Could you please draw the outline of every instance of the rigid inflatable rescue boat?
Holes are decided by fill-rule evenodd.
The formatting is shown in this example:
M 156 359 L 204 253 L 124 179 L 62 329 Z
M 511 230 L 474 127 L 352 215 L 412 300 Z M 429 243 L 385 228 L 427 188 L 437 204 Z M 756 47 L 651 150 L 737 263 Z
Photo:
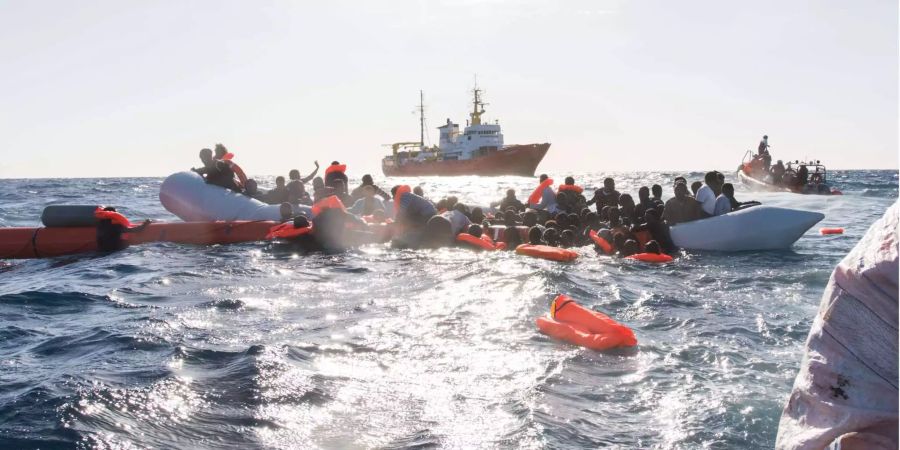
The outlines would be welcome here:
M 280 205 L 268 205 L 250 197 L 219 186 L 207 184 L 199 174 L 188 171 L 173 174 L 166 178 L 160 188 L 159 199 L 165 209 L 185 221 L 191 222 L 210 221 L 235 221 L 244 220 L 253 221 L 258 220 L 281 221 Z M 302 214 L 312 217 L 311 207 L 292 204 L 294 215 Z
M 825 217 L 822 213 L 768 206 L 755 206 L 722 215 L 678 224 L 670 227 L 670 235 L 675 245 L 684 249 L 722 251 L 745 251 L 783 249 L 788 248 L 813 226 Z

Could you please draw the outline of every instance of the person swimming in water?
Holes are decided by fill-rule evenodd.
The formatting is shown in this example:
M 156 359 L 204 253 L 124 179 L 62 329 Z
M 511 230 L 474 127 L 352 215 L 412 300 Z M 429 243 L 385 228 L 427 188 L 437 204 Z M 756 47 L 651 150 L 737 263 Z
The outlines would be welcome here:
M 135 226 L 130 226 L 120 223 L 116 223 L 111 219 L 107 218 L 97 219 L 96 232 L 96 238 L 97 248 L 102 252 L 112 252 L 124 249 L 128 246 L 127 241 L 124 236 L 125 234 L 139 232 L 147 228 L 151 222 L 148 218 L 141 225 Z M 117 212 L 115 207 L 106 207 L 101 211 L 108 212 Z
M 536 225 L 529 228 L 528 235 L 528 243 L 532 245 L 539 245 L 543 243 L 542 238 L 543 233 L 543 229 Z

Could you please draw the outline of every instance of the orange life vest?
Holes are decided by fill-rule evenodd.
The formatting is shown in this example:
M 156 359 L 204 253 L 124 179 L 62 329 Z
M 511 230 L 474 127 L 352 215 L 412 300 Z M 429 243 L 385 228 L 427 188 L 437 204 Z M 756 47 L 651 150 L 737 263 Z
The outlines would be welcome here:
M 820 228 L 820 234 L 825 235 L 843 234 L 844 230 L 845 229 L 838 227 L 834 227 L 836 228 Z
M 318 216 L 322 212 L 327 209 L 339 209 L 346 212 L 346 208 L 338 197 L 334 195 L 332 195 L 320 200 L 314 204 L 312 208 L 312 212 L 313 216 Z
M 100 220 L 110 220 L 114 224 L 115 224 L 130 228 L 132 226 L 129 220 L 123 215 L 117 212 L 113 211 L 106 211 L 99 207 L 94 211 L 94 217 Z
M 347 166 L 344 164 L 332 164 L 326 168 L 325 173 L 326 175 L 329 174 L 336 172 L 341 173 L 345 173 Z
M 293 222 L 287 222 L 272 227 L 266 235 L 265 239 L 285 238 L 286 239 L 301 236 L 310 233 L 312 230 L 312 224 L 307 227 L 302 227 L 298 228 L 294 226 Z
M 474 247 L 479 248 L 485 250 L 492 251 L 497 249 L 495 245 L 487 240 L 483 239 L 484 235 L 480 238 L 473 236 L 468 233 L 461 233 L 456 236 L 456 240 Z
M 394 205 L 393 203 L 394 210 L 395 220 L 399 212 L 402 195 L 411 192 L 412 188 L 408 185 L 400 185 L 397 189 L 394 196 Z
M 528 199 L 528 205 L 535 205 L 539 204 L 544 189 L 552 185 L 554 181 L 550 178 L 548 178 L 540 184 L 531 194 Z
M 613 254 L 614 250 L 611 244 L 603 238 L 602 239 L 594 229 L 589 232 L 589 236 L 592 240 L 595 243 L 607 254 Z
M 579 254 L 571 250 L 544 245 L 523 244 L 516 247 L 516 253 L 529 256 L 562 262 L 569 262 L 575 260 Z
M 602 313 L 582 307 L 566 295 L 560 294 L 551 303 L 549 316 L 539 317 L 536 321 L 538 327 L 541 332 L 554 338 L 596 350 L 605 350 L 617 347 L 631 347 L 637 345 L 637 341 L 631 329 L 619 323 Z
M 230 161 L 233 159 L 234 155 L 233 153 L 229 152 L 227 152 L 221 159 L 221 160 L 226 161 Z
M 645 262 L 660 263 L 665 263 L 673 261 L 673 257 L 669 255 L 665 254 L 649 253 L 638 253 L 628 256 L 627 258 L 633 259 Z
M 580 194 L 583 192 L 583 188 L 579 186 L 575 185 L 572 185 L 564 184 L 559 186 L 558 191 L 571 191 Z

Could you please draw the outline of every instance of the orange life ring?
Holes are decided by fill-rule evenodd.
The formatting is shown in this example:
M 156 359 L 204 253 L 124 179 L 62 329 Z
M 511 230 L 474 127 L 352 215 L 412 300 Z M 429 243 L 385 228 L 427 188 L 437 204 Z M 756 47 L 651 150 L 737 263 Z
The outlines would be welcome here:
M 226 161 L 230 161 L 234 158 L 234 154 L 230 152 L 227 152 L 221 159 L 221 160 Z
M 332 164 L 326 168 L 325 173 L 326 175 L 329 174 L 336 172 L 343 173 L 345 173 L 347 166 L 344 164 Z
M 838 227 L 829 228 L 825 227 L 827 228 L 820 228 L 820 231 L 819 229 L 821 235 L 828 235 L 843 234 L 844 232 L 844 228 Z
M 312 208 L 312 212 L 313 216 L 317 216 L 323 211 L 327 209 L 335 209 L 346 210 L 346 208 L 338 197 L 334 195 L 332 195 L 320 200 L 314 204 Z
M 223 158 L 229 165 L 232 170 L 238 178 L 240 185 L 239 187 L 243 188 L 246 187 L 247 181 L 248 179 L 245 173 L 239 165 L 233 162 L 230 158 L 226 160 Z M 225 155 L 226 157 L 230 155 L 233 157 L 233 154 L 230 153 Z
M 553 184 L 553 180 L 550 178 L 548 178 L 538 186 L 531 194 L 528 199 L 528 205 L 535 205 L 539 204 L 542 194 L 543 190 Z
M 633 259 L 645 262 L 662 263 L 673 262 L 673 257 L 667 254 L 647 253 L 638 253 L 626 257 L 632 259 Z
M 265 239 L 285 238 L 286 239 L 301 236 L 310 233 L 313 227 L 311 223 L 310 226 L 298 228 L 294 226 L 293 222 L 287 222 L 271 227 L 268 233 L 266 234 Z
M 113 223 L 119 225 L 130 228 L 132 226 L 129 220 L 123 215 L 117 212 L 113 211 L 106 211 L 99 207 L 94 211 L 94 217 L 100 220 L 109 220 Z
M 594 229 L 589 232 L 589 236 L 595 244 L 596 244 L 607 254 L 613 254 L 614 250 L 611 244 L 603 238 L 602 239 Z
M 582 307 L 566 295 L 560 294 L 551 303 L 549 316 L 541 316 L 535 321 L 541 332 L 551 337 L 584 347 L 600 351 L 618 347 L 632 347 L 637 345 L 637 341 L 632 330 L 626 326 L 619 323 L 602 313 Z
M 461 233 L 456 236 L 456 240 L 474 247 L 485 250 L 492 251 L 497 249 L 495 245 L 487 240 L 473 236 L 468 233 Z
M 564 184 L 559 186 L 558 191 L 571 191 L 580 194 L 585 190 L 581 187 L 576 185 L 570 185 Z
M 579 254 L 571 250 L 544 245 L 523 244 L 516 247 L 516 254 L 524 255 L 562 262 L 569 262 L 575 260 Z
M 400 185 L 395 192 L 394 197 L 394 202 L 393 204 L 395 219 L 397 218 L 399 212 L 402 195 L 407 194 L 405 193 L 410 193 L 412 189 L 409 185 Z

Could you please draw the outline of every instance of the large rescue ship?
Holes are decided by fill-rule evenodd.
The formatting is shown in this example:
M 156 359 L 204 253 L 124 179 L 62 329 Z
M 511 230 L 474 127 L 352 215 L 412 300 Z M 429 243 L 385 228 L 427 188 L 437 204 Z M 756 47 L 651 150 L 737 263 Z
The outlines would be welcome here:
M 445 125 L 439 127 L 440 133 L 439 145 L 435 147 L 424 146 L 425 128 L 424 108 L 421 91 L 419 108 L 420 118 L 420 142 L 400 142 L 391 144 L 394 153 L 382 159 L 382 168 L 385 176 L 427 176 L 431 175 L 446 176 L 477 175 L 489 176 L 506 175 L 533 176 L 536 168 L 548 151 L 550 144 L 504 145 L 504 140 L 499 123 L 482 123 L 482 116 L 485 111 L 481 96 L 481 90 L 476 86 L 473 91 L 474 96 L 472 113 L 465 129 L 460 133 L 459 126 L 448 119 Z

